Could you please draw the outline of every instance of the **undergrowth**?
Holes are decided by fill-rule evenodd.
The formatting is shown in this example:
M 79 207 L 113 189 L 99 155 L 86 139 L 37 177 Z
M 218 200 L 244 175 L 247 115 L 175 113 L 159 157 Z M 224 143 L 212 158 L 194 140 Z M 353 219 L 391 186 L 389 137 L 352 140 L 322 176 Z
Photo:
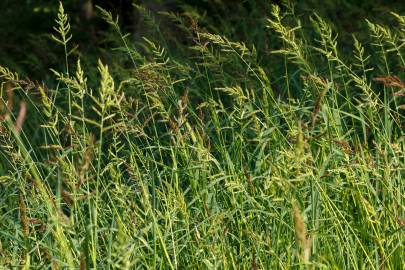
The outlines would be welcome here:
M 391 13 L 397 24 L 391 27 L 364 21 L 369 30 L 367 41 L 353 35 L 351 54 L 341 54 L 338 36 L 320 16 L 312 13 L 311 24 L 303 26 L 292 4 L 273 5 L 266 21 L 266 51 L 257 50 L 256 46 L 205 31 L 192 16 L 170 13 L 154 14 L 139 6 L 133 6 L 143 13 L 151 35 L 136 43 L 121 30 L 118 19 L 106 10 L 97 11 L 111 27 L 105 38 L 107 56 L 91 64 L 73 43 L 69 19 L 60 3 L 52 38 L 65 52 L 60 57 L 63 68 L 51 70 L 53 78 L 43 82 L 22 78 L 15 72 L 1 65 L 0 179 L 0 267 L 30 269 L 347 269 L 403 269 L 404 240 L 405 98 L 404 68 L 405 16 Z M 182 52 L 173 51 L 170 41 L 160 29 L 155 16 L 162 16 L 173 21 L 186 41 Z

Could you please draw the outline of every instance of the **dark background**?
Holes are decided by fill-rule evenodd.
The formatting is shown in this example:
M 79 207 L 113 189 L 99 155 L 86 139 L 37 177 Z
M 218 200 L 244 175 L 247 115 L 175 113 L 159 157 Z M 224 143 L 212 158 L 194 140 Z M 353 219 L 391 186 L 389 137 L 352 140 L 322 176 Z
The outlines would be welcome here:
M 144 35 L 153 40 L 155 36 L 145 24 L 145 16 L 135 9 L 133 4 L 145 6 L 154 17 L 165 40 L 165 47 L 176 47 L 176 53 L 181 54 L 183 49 L 180 45 L 188 45 L 190 38 L 176 27 L 175 23 L 160 15 L 162 11 L 172 12 L 176 14 L 181 14 L 190 19 L 188 23 L 191 27 L 193 21 L 198 22 L 199 27 L 209 32 L 224 35 L 230 39 L 244 42 L 248 45 L 254 44 L 258 52 L 265 52 L 269 39 L 265 37 L 268 33 L 266 26 L 266 20 L 270 15 L 270 3 L 278 4 L 282 1 L 270 1 L 254 0 L 244 1 L 208 0 L 168 0 L 164 1 L 152 0 L 126 0 L 104 1 L 94 0 L 88 6 L 88 0 L 64 0 L 63 4 L 72 24 L 73 43 L 79 47 L 81 53 L 89 57 L 102 57 L 102 49 L 108 42 L 106 35 L 108 25 L 100 18 L 98 10 L 94 6 L 98 5 L 118 16 L 123 33 L 130 33 L 134 42 L 139 41 Z M 0 65 L 8 67 L 21 73 L 36 77 L 44 77 L 50 68 L 55 68 L 60 64 L 60 47 L 50 40 L 58 7 L 58 1 L 24 0 L 2 0 L 0 4 Z M 308 0 L 306 1 L 296 1 L 296 10 L 302 20 L 307 20 L 310 14 L 316 12 L 328 21 L 341 38 L 343 48 L 352 42 L 350 35 L 354 33 L 364 34 L 361 28 L 366 27 L 365 17 L 378 23 L 391 24 L 392 18 L 388 11 L 394 11 L 403 15 L 405 11 L 405 0 L 389 1 L 375 0 L 371 1 L 351 0 Z

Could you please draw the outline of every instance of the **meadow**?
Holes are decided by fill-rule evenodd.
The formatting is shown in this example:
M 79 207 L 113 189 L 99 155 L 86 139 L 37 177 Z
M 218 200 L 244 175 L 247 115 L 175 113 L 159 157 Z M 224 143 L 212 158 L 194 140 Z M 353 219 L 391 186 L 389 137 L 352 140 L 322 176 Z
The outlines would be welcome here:
M 0 269 L 353 269 L 394 270 L 404 269 L 405 183 L 405 16 L 390 11 L 387 25 L 370 19 L 360 21 L 360 33 L 339 35 L 337 29 L 314 11 L 306 17 L 290 3 L 268 5 L 268 10 L 255 10 L 260 25 L 253 28 L 250 21 L 237 23 L 229 32 L 235 31 L 240 40 L 216 32 L 216 24 L 200 23 L 195 13 L 153 12 L 142 6 L 133 6 L 142 16 L 142 36 L 136 40 L 124 30 L 119 17 L 100 7 L 95 10 L 106 26 L 97 51 L 76 44 L 73 23 L 63 4 L 54 2 L 57 13 L 46 43 L 52 43 L 55 50 L 44 52 L 60 65 L 46 70 L 41 69 L 41 58 L 34 49 L 27 59 L 45 75 L 35 80 L 29 72 L 20 72 L 0 63 Z

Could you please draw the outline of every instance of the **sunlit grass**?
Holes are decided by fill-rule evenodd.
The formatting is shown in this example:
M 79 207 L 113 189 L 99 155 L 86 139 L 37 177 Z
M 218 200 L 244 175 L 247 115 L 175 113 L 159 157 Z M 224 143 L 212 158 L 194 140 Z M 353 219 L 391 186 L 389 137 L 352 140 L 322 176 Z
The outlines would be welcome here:
M 271 46 L 263 56 L 252 46 L 204 31 L 196 25 L 179 27 L 189 29 L 193 43 L 187 50 L 188 58 L 180 58 L 146 36 L 140 44 L 132 44 L 130 37 L 121 32 L 118 21 L 111 13 L 100 9 L 101 16 L 112 26 L 108 37 L 121 46 L 110 53 L 120 55 L 108 65 L 101 60 L 96 63 L 97 73 L 88 73 L 74 53 L 68 18 L 60 4 L 54 40 L 64 48 L 63 71 L 52 70 L 55 79 L 47 85 L 21 78 L 5 67 L 0 67 L 2 91 L 0 134 L 0 268 L 47 269 L 157 269 L 402 269 L 404 248 L 404 172 L 405 168 L 403 56 L 405 40 L 405 17 L 395 14 L 398 26 L 390 28 L 367 21 L 370 31 L 370 40 L 360 41 L 353 35 L 353 54 L 343 56 L 339 48 L 339 38 L 322 18 L 314 14 L 309 29 L 303 28 L 292 6 L 273 6 L 266 31 L 277 36 L 278 43 Z M 21 102 L 29 103 L 21 132 L 16 127 Z M 275 64 L 265 66 L 261 64 L 266 57 Z

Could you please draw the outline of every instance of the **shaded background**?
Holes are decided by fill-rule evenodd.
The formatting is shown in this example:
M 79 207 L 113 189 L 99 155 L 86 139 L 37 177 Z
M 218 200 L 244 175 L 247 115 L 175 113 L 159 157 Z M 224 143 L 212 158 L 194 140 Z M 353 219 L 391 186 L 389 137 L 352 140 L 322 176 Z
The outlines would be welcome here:
M 171 12 L 189 19 L 187 23 L 192 27 L 192 21 L 198 22 L 199 27 L 212 33 L 224 35 L 232 40 L 243 41 L 250 47 L 254 44 L 260 55 L 266 55 L 267 45 L 271 42 L 278 42 L 272 38 L 265 26 L 267 18 L 270 14 L 270 2 L 278 4 L 281 1 L 270 1 L 254 0 L 244 1 L 208 0 L 168 0 L 164 1 L 154 0 L 121 0 L 109 1 L 89 0 L 64 0 L 63 4 L 69 16 L 74 38 L 72 42 L 77 45 L 81 54 L 85 54 L 88 59 L 103 57 L 103 48 L 110 44 L 107 33 L 108 25 L 100 19 L 99 13 L 94 6 L 98 5 L 118 16 L 124 33 L 130 33 L 134 42 L 138 41 L 144 36 L 166 42 L 160 45 L 176 50 L 171 50 L 175 54 L 186 54 L 186 49 L 180 46 L 190 44 L 190 37 L 171 20 L 160 12 Z M 49 68 L 56 68 L 63 65 L 59 57 L 61 48 L 51 41 L 50 36 L 53 32 L 54 20 L 56 16 L 58 5 L 57 1 L 33 0 L 2 0 L 0 4 L 0 65 L 6 66 L 23 74 L 28 74 L 32 77 L 44 79 L 49 72 Z M 371 1 L 353 0 L 307 0 L 305 1 L 296 1 L 296 10 L 303 20 L 307 20 L 309 15 L 315 11 L 333 25 L 334 30 L 339 33 L 342 47 L 351 50 L 349 46 L 352 42 L 350 35 L 354 33 L 367 33 L 361 30 L 366 26 L 364 22 L 365 18 L 371 18 L 374 22 L 390 24 L 392 19 L 389 15 L 389 11 L 394 11 L 403 15 L 405 11 L 405 0 L 393 1 L 375 0 Z M 133 5 L 143 5 L 153 17 L 155 23 L 159 26 L 160 36 L 147 25 L 147 18 L 136 9 Z

